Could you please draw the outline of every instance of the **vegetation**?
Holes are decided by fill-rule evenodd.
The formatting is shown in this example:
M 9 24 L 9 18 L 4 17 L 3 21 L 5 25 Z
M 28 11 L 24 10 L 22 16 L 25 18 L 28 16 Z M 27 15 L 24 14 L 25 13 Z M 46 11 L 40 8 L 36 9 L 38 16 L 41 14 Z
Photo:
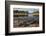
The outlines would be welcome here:
M 34 12 L 32 13 L 34 17 L 35 16 L 39 16 L 39 11 Z
M 28 16 L 28 11 L 21 11 L 15 10 L 14 13 L 14 15 L 21 16 Z

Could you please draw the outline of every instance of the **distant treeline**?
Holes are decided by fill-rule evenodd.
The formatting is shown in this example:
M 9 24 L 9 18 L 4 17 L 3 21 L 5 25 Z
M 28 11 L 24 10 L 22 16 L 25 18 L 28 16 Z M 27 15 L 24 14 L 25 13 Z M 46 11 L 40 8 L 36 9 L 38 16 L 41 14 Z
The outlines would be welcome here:
M 14 13 L 28 13 L 28 11 L 24 11 L 14 10 Z
M 24 16 L 28 16 L 28 11 L 22 11 L 14 10 L 14 17 Z
M 39 13 L 39 11 L 35 11 L 32 13 Z
M 39 16 L 39 11 L 36 11 L 32 13 L 34 17 L 35 16 Z

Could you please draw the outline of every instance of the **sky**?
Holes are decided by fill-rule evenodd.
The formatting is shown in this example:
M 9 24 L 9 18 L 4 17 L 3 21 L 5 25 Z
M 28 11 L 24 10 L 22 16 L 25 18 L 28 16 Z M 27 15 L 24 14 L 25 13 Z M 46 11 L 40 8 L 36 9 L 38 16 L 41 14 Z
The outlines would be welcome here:
M 24 11 L 28 11 L 28 13 L 33 13 L 34 11 L 38 11 L 40 9 L 30 8 L 14 8 L 14 10 Z

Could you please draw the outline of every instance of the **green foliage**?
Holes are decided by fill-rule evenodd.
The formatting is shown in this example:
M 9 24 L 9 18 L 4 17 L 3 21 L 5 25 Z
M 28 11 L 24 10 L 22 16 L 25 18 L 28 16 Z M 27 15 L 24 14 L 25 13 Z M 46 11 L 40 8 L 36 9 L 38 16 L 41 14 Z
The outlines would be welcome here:
M 32 12 L 35 13 L 39 13 L 39 11 L 34 11 L 36 12 Z

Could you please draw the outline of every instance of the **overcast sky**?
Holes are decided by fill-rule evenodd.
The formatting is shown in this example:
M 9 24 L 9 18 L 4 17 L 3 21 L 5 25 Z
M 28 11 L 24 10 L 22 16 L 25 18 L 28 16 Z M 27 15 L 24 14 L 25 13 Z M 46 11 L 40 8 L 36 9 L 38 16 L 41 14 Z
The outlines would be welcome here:
M 14 10 L 25 11 L 29 11 L 27 12 L 31 13 L 35 11 L 38 11 L 40 9 L 30 8 L 14 8 Z

